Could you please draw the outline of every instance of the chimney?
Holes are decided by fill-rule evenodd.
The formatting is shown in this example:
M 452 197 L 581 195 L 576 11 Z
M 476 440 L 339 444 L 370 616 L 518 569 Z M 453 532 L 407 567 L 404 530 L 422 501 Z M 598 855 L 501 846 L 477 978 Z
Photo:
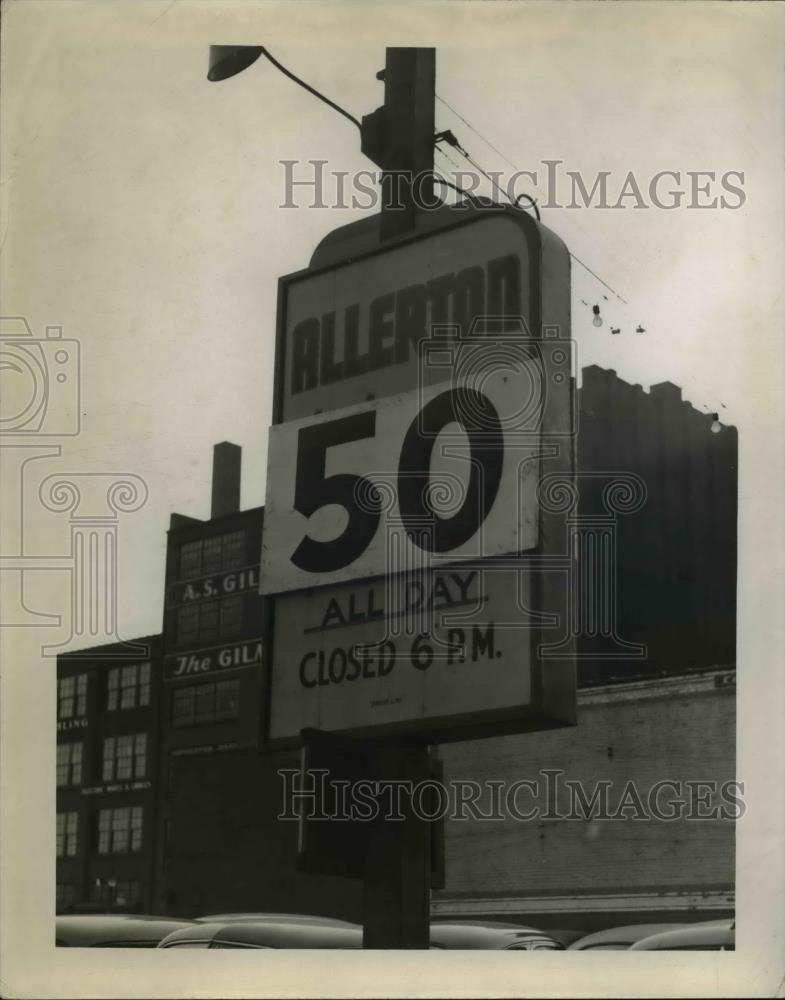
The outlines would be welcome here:
M 227 441 L 214 445 L 212 481 L 211 519 L 240 511 L 241 453 L 241 447 Z

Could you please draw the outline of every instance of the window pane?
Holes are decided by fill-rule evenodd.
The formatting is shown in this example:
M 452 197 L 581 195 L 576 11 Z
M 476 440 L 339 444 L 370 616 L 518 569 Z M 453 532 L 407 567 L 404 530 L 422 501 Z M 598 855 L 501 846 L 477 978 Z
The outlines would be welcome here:
M 195 605 L 188 605 L 178 609 L 177 624 L 177 635 L 178 643 L 183 644 L 188 644 L 198 640 L 199 620 L 199 608 Z
M 222 682 L 217 685 L 216 698 L 216 709 L 215 716 L 217 720 L 222 719 L 231 719 L 237 717 L 239 708 L 239 682 L 235 681 Z
M 202 573 L 206 575 L 220 570 L 221 566 L 221 537 L 204 539 L 202 551 Z
M 193 722 L 194 708 L 194 688 L 192 687 L 177 689 L 173 692 L 172 707 L 172 721 L 175 726 L 187 725 Z
M 195 693 L 194 722 L 200 722 L 211 721 L 214 717 L 215 695 L 215 684 L 203 684 L 196 688 Z
M 102 780 L 107 781 L 113 780 L 114 774 L 115 746 L 115 740 L 112 736 L 104 740 L 103 749 Z
M 130 829 L 130 812 L 129 808 L 119 808 L 111 811 L 112 837 L 112 853 L 121 853 L 126 852 L 128 848 Z
M 103 809 L 99 811 L 98 830 L 98 854 L 105 854 L 109 853 L 110 845 L 111 814 L 112 811 L 108 809 Z
M 141 849 L 142 835 L 142 807 L 134 807 L 131 812 L 131 839 L 130 850 L 137 851 Z
M 82 743 L 71 744 L 71 784 L 76 785 L 80 784 L 82 779 Z
M 142 663 L 139 669 L 139 690 L 138 705 L 145 706 L 149 704 L 150 694 L 150 663 Z
M 242 598 L 238 596 L 224 599 L 221 603 L 221 627 L 220 631 L 222 636 L 232 636 L 237 634 L 241 631 L 242 625 Z
M 116 753 L 116 776 L 118 780 L 126 780 L 130 778 L 132 771 L 132 756 L 133 750 L 132 737 L 128 736 L 122 736 L 118 738 Z
M 87 674 L 78 675 L 77 682 L 76 714 L 80 716 L 86 714 L 86 702 L 87 680 Z
M 184 544 L 181 548 L 180 553 L 180 574 L 181 578 L 192 578 L 201 575 L 201 553 L 202 545 L 201 541 Z
M 59 744 L 57 748 L 56 779 L 57 786 L 61 786 L 67 784 L 68 765 L 68 747 L 64 744 Z
M 134 773 L 136 778 L 144 778 L 146 773 L 146 734 L 137 734 L 135 744 L 135 756 Z
M 218 602 L 209 602 L 201 605 L 199 612 L 199 636 L 200 640 L 209 640 L 218 636 L 218 629 L 219 611 Z
M 67 813 L 66 824 L 66 840 L 65 851 L 66 855 L 71 856 L 76 855 L 77 843 L 77 825 L 78 817 L 76 812 Z
M 67 677 L 60 680 L 59 686 L 58 713 L 60 718 L 71 718 L 74 713 L 74 703 L 75 681 L 74 677 Z
M 243 565 L 245 555 L 244 551 L 245 533 L 240 531 L 231 533 L 223 536 L 223 549 L 222 564 L 224 569 L 232 569 Z
M 117 709 L 118 705 L 118 696 L 120 677 L 120 668 L 114 668 L 109 671 L 107 682 L 107 709 L 111 711 Z
M 136 902 L 139 897 L 139 883 L 135 880 L 123 880 L 117 882 L 115 893 L 115 903 L 118 905 L 127 905 Z

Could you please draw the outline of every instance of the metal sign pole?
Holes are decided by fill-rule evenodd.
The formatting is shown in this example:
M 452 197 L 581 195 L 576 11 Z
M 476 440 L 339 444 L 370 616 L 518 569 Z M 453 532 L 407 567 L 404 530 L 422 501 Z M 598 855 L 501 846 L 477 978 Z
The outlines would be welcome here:
M 384 80 L 385 94 L 384 105 L 362 119 L 361 146 L 363 152 L 383 169 L 382 186 L 381 238 L 387 239 L 410 232 L 415 226 L 416 201 L 432 206 L 433 194 L 435 95 L 435 48 L 400 48 L 387 48 L 385 69 L 378 77 Z
M 368 772 L 374 780 L 390 783 L 388 793 L 381 797 L 381 816 L 367 827 L 366 864 L 364 883 L 364 928 L 363 945 L 365 949 L 428 949 L 429 943 L 431 854 L 430 849 L 430 823 L 414 814 L 410 794 L 400 794 L 400 819 L 396 818 L 398 806 L 393 783 L 405 781 L 407 789 L 431 778 L 431 765 L 427 745 L 400 740 L 374 741 L 370 749 Z
M 386 54 L 384 106 L 363 121 L 363 149 L 386 172 L 382 182 L 383 196 L 381 228 L 382 239 L 398 236 L 414 228 L 415 199 L 412 181 L 419 175 L 433 174 L 435 78 L 435 49 L 388 48 Z M 402 819 L 379 817 L 367 830 L 364 888 L 364 949 L 404 949 L 429 948 L 431 849 L 429 824 L 412 812 L 410 797 L 404 796 L 401 805 Z M 368 770 L 374 780 L 411 783 L 410 788 L 430 777 L 430 761 L 427 745 L 394 740 L 371 743 Z M 434 186 L 430 177 L 419 192 L 430 200 Z M 400 208 L 396 204 L 396 193 L 401 195 Z M 404 183 L 394 190 L 402 174 Z

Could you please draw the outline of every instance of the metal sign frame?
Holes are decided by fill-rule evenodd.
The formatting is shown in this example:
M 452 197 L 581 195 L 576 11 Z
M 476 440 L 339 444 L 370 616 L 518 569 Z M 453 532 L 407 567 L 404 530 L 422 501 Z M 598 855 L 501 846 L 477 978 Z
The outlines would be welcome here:
M 558 292 L 569 285 L 569 254 L 561 240 L 521 210 L 505 206 L 473 206 L 462 208 L 449 207 L 422 215 L 420 227 L 412 234 L 381 242 L 378 233 L 378 216 L 366 223 L 356 223 L 328 235 L 317 248 L 308 267 L 279 278 L 275 350 L 272 424 L 282 423 L 285 387 L 287 302 L 289 290 L 299 282 L 455 230 L 501 216 L 515 222 L 527 246 L 529 273 L 529 323 L 534 339 L 541 339 L 544 323 L 570 331 L 570 308 L 569 293 L 561 303 Z M 543 663 L 536 653 L 543 629 L 532 627 L 531 701 L 521 705 L 335 731 L 336 735 L 361 739 L 403 736 L 426 744 L 475 739 L 576 725 L 576 684 L 574 655 Z M 300 736 L 270 738 L 275 595 L 264 597 L 262 633 L 264 640 L 260 750 L 267 753 L 301 746 Z M 539 545 L 532 551 L 537 558 L 555 550 L 564 555 L 564 514 L 542 514 Z M 566 595 L 560 598 L 548 573 L 532 572 L 532 601 L 535 609 L 558 609 L 566 621 Z M 553 280 L 542 260 L 549 253 L 562 258 L 562 268 L 549 295 L 543 282 Z M 569 450 L 569 458 L 561 457 L 564 476 L 574 476 L 574 440 L 562 432 L 563 448 Z M 576 404 L 574 380 L 567 388 L 570 411 L 566 419 L 571 427 Z M 547 406 L 542 423 L 546 435 L 555 424 L 556 411 Z M 490 567 L 493 556 L 464 565 Z M 547 460 L 539 458 L 540 480 Z M 544 316 L 544 297 L 548 297 L 548 316 Z M 552 463 L 547 471 L 556 471 Z

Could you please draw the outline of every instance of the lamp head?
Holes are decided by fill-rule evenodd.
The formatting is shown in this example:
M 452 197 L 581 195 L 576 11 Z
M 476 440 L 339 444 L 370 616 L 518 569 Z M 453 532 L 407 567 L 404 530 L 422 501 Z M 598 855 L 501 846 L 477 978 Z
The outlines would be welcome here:
M 220 81 L 236 75 L 251 65 L 260 57 L 264 50 L 262 46 L 233 46 L 211 45 L 209 55 L 209 66 L 207 79 L 212 82 Z

